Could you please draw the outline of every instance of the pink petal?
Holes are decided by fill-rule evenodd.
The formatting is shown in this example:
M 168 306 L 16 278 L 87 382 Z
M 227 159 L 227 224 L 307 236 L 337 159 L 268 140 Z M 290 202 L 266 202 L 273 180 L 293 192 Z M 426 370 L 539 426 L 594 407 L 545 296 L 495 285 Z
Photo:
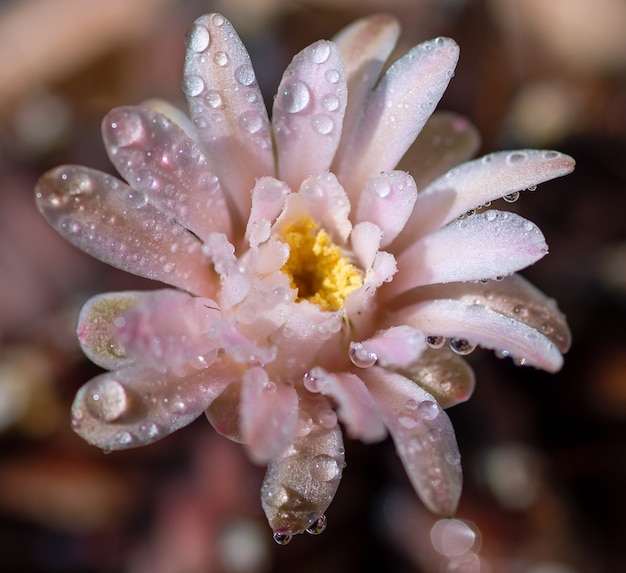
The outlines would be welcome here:
M 110 175 L 81 166 L 60 166 L 46 173 L 37 183 L 36 194 L 38 207 L 53 228 L 78 248 L 108 264 L 134 274 L 175 286 L 196 294 L 211 295 L 216 287 L 208 271 L 206 260 L 201 250 L 201 242 L 190 232 L 148 202 L 146 196 L 136 192 Z
M 430 335 L 464 339 L 487 348 L 496 350 L 505 355 L 510 355 L 520 364 L 527 364 L 551 372 L 556 372 L 561 368 L 563 361 L 562 355 L 554 344 L 546 337 L 533 328 L 519 321 L 496 312 L 486 306 L 454 300 L 441 299 L 419 303 L 402 310 L 402 320 Z
M 358 200 L 355 218 L 357 222 L 368 221 L 376 224 L 383 232 L 381 247 L 385 247 L 391 243 L 404 227 L 413 209 L 417 196 L 417 189 L 411 176 L 407 173 L 399 171 L 394 171 L 387 173 L 383 173 L 370 179 L 363 190 Z
M 378 332 L 372 337 L 359 343 L 352 342 L 350 346 L 351 351 L 357 350 L 376 357 L 377 362 L 381 367 L 402 368 L 408 367 L 419 359 L 426 347 L 425 334 L 407 325 L 399 325 Z
M 355 225 L 350 236 L 352 249 L 362 268 L 367 272 L 373 265 L 374 261 L 379 249 L 383 234 L 379 226 L 369 221 L 364 221 Z
M 418 495 L 431 512 L 450 516 L 455 512 L 461 492 L 462 478 L 459 452 L 451 422 L 442 408 L 430 394 L 403 376 L 375 366 L 363 372 L 363 377 L 368 389 L 378 404 L 383 414 L 383 419 L 395 443 L 397 452 Z
M 459 165 L 434 181 L 420 193 L 407 228 L 413 238 L 421 237 L 439 228 L 466 212 L 505 195 L 528 188 L 557 177 L 565 175 L 573 171 L 575 163 L 571 157 L 555 151 L 529 150 L 495 152 L 476 160 Z
M 359 125 L 350 136 L 342 156 L 337 158 L 333 170 L 352 199 L 357 197 L 369 178 L 381 172 L 393 170 L 431 115 L 448 84 L 458 59 L 459 48 L 454 41 L 446 38 L 439 38 L 418 45 L 391 66 L 374 89 L 364 109 Z
M 323 227 L 330 235 L 333 240 L 345 243 L 352 229 L 352 225 L 348 217 L 350 213 L 350 202 L 345 192 L 334 175 L 328 172 L 313 175 L 304 181 L 299 190 L 299 194 L 303 199 L 313 219 Z
M 333 39 L 341 53 L 344 63 L 348 93 L 348 99 L 345 115 L 341 141 L 336 155 L 337 159 L 343 156 L 347 141 L 351 140 L 353 132 L 358 126 L 371 91 L 375 84 L 385 63 L 395 46 L 400 33 L 400 26 L 395 18 L 386 14 L 377 14 L 356 21 L 338 33 Z
M 386 432 L 378 407 L 372 398 L 362 380 L 356 375 L 352 373 L 345 373 L 331 374 L 324 371 L 320 368 L 314 368 L 304 379 L 305 387 L 312 392 L 318 392 L 332 398 L 338 405 L 338 417 L 345 425 L 350 436 L 361 440 L 366 443 L 372 443 L 384 439 Z
M 197 418 L 224 389 L 229 384 L 239 376 L 238 369 L 226 363 L 216 363 L 209 368 L 190 371 L 187 375 L 178 376 L 170 372 L 162 373 L 140 367 L 131 367 L 97 376 L 80 388 L 72 405 L 72 428 L 87 442 L 106 451 L 124 449 L 149 444 L 190 423 Z
M 167 117 L 149 109 L 138 107 L 115 108 L 104 119 L 102 124 L 103 138 L 112 162 L 134 191 L 134 196 L 138 199 L 145 194 L 147 201 L 177 221 L 203 240 L 212 231 L 231 234 L 231 220 L 222 191 L 216 176 L 209 170 L 206 159 L 201 150 L 185 132 Z
M 253 461 L 260 464 L 265 464 L 278 457 L 286 450 L 293 440 L 298 420 L 298 397 L 294 388 L 286 384 L 271 381 L 263 368 L 259 367 L 253 367 L 246 371 L 243 376 L 240 410 L 240 415 L 243 440 Z
M 258 179 L 252 192 L 252 206 L 246 229 L 246 236 L 252 245 L 256 245 L 269 239 L 271 232 L 271 227 L 284 208 L 289 189 L 285 183 L 271 177 L 265 177 Z
M 321 40 L 297 54 L 285 71 L 274 102 L 272 124 L 276 146 L 279 178 L 285 181 L 295 190 L 309 174 L 328 171 L 340 139 L 347 96 L 343 63 L 337 47 L 331 42 Z
M 404 251 L 398 258 L 399 272 L 386 290 L 386 295 L 394 295 L 422 285 L 462 281 L 493 279 L 511 274 L 534 263 L 546 254 L 548 249 L 543 235 L 536 225 L 514 213 L 491 210 L 452 223 L 418 241 Z
M 240 409 L 241 399 L 241 375 L 239 379 L 234 381 L 224 389 L 207 408 L 205 414 L 209 422 L 219 434 L 237 443 L 244 443 L 241 427 Z
M 212 171 L 218 176 L 224 189 L 230 194 L 244 222 L 250 209 L 250 192 L 254 185 L 256 176 L 274 175 L 273 149 L 267 113 L 248 53 L 231 24 L 219 14 L 208 14 L 197 19 L 188 34 L 183 86 L 189 106 L 190 114 L 200 138 L 206 149 Z

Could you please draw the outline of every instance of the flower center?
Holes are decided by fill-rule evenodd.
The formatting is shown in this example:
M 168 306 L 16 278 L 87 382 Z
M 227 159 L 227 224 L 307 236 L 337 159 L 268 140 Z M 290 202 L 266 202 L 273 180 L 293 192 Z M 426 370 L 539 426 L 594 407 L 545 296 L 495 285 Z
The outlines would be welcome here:
M 364 283 L 361 271 L 344 257 L 340 247 L 334 244 L 327 233 L 316 224 L 309 215 L 281 229 L 281 237 L 290 246 L 290 256 L 281 271 L 289 276 L 292 288 L 298 289 L 297 301 L 307 300 L 318 305 L 323 311 L 334 311 L 341 309 L 347 296 Z

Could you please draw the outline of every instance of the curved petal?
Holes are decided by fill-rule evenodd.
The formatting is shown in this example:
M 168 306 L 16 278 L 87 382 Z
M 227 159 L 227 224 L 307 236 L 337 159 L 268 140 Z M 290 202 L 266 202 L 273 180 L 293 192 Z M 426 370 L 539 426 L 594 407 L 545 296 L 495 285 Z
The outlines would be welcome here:
M 99 171 L 80 166 L 60 166 L 44 174 L 38 182 L 35 190 L 38 207 L 51 226 L 72 244 L 105 263 L 134 274 L 166 283 L 200 295 L 210 296 L 216 291 L 216 286 L 208 270 L 207 262 L 201 250 L 201 242 L 195 236 L 162 212 L 147 202 L 145 195 L 138 194 L 129 187 L 113 177 Z
M 294 388 L 286 384 L 271 381 L 263 368 L 259 367 L 252 367 L 243 374 L 240 410 L 240 415 L 243 440 L 253 461 L 260 464 L 265 464 L 282 455 L 293 441 L 298 420 L 298 397 Z
M 395 295 L 416 287 L 431 284 L 475 280 L 494 279 L 511 274 L 534 263 L 545 255 L 548 250 L 543 234 L 533 223 L 513 213 L 491 210 L 456 221 L 416 242 L 398 257 L 398 274 L 386 289 L 385 296 Z
M 252 206 L 246 229 L 246 236 L 252 245 L 257 245 L 268 240 L 271 234 L 271 228 L 277 218 L 284 209 L 287 196 L 290 191 L 287 185 L 283 182 L 271 177 L 264 177 L 258 179 L 252 191 Z
M 397 168 L 411 173 L 417 186 L 420 190 L 451 168 L 470 159 L 478 151 L 481 141 L 479 132 L 468 119 L 455 113 L 444 111 L 437 111 L 431 115 L 414 142 L 400 161 Z
M 412 216 L 406 228 L 413 239 L 424 236 L 470 210 L 511 193 L 535 186 L 540 183 L 565 175 L 573 171 L 576 162 L 567 155 L 554 151 L 532 150 L 518 150 L 493 153 L 454 168 L 433 182 L 420 193 Z
M 337 47 L 331 42 L 322 40 L 311 45 L 296 55 L 285 71 L 274 101 L 272 123 L 277 154 L 277 169 L 279 177 L 295 190 L 309 174 L 328 171 L 335 154 L 341 135 L 347 95 L 343 63 Z
M 407 325 L 398 325 L 378 332 L 372 337 L 359 343 L 351 342 L 350 346 L 352 361 L 359 367 L 358 355 L 374 358 L 380 366 L 391 368 L 404 368 L 414 363 L 419 359 L 426 347 L 425 334 Z
M 503 315 L 480 304 L 470 304 L 455 300 L 442 299 L 418 303 L 402 310 L 402 321 L 430 335 L 464 339 L 512 357 L 521 365 L 531 365 L 549 372 L 556 372 L 562 367 L 563 358 L 557 347 L 546 337 L 533 328 L 517 320 Z
M 274 175 L 273 151 L 268 116 L 249 56 L 242 42 L 229 21 L 219 14 L 210 14 L 199 17 L 188 33 L 183 86 L 194 125 L 205 148 L 211 169 L 219 178 L 224 188 L 234 201 L 243 223 L 250 209 L 250 192 L 254 185 L 256 176 Z
M 374 89 L 364 108 L 358 126 L 346 141 L 343 155 L 337 158 L 333 170 L 352 199 L 356 198 L 369 178 L 382 171 L 392 171 L 413 142 L 432 113 L 448 84 L 458 59 L 459 49 L 455 41 L 445 38 L 438 38 L 416 46 L 389 68 Z
M 102 126 L 103 138 L 111 161 L 133 190 L 136 197 L 146 194 L 147 201 L 174 218 L 183 226 L 205 241 L 210 232 L 220 232 L 231 235 L 231 220 L 218 179 L 209 169 L 204 155 L 196 143 L 177 125 L 169 118 L 149 109 L 140 107 L 115 108 L 103 119 Z
M 356 223 L 367 221 L 374 223 L 382 230 L 383 234 L 380 246 L 385 247 L 390 244 L 403 229 L 413 209 L 417 196 L 417 189 L 413 178 L 407 173 L 399 171 L 393 171 L 375 176 L 368 181 L 358 199 L 355 217 Z
M 445 412 L 432 396 L 419 386 L 401 375 L 375 366 L 363 372 L 364 381 L 383 413 L 383 419 L 395 443 L 397 452 L 402 461 L 410 480 L 418 495 L 431 512 L 450 516 L 455 512 L 461 492 L 462 476 L 459 451 L 451 422 Z
M 202 370 L 192 370 L 187 375 L 178 376 L 170 372 L 162 373 L 139 367 L 131 367 L 97 376 L 80 388 L 72 405 L 72 426 L 75 432 L 89 443 L 107 451 L 131 448 L 151 443 L 194 421 L 222 391 L 229 384 L 239 376 L 237 369 L 224 361 Z

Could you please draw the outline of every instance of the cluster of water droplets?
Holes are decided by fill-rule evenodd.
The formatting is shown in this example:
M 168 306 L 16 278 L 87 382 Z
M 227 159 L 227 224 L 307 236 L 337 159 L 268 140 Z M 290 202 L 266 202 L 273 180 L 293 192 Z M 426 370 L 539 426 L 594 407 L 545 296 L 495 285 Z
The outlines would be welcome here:
M 449 339 L 443 336 L 429 335 L 426 339 L 427 344 L 430 348 L 437 349 L 443 348 L 447 342 L 449 347 L 455 354 L 464 356 L 471 354 L 476 348 L 478 345 L 466 339 L 458 337 L 452 337 Z

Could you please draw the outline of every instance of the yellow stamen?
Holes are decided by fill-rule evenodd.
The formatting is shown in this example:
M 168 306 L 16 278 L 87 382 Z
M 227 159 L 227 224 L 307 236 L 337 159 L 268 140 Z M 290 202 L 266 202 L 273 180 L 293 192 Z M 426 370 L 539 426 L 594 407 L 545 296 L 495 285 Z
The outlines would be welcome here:
M 334 311 L 341 309 L 347 296 L 363 284 L 362 272 L 343 256 L 341 248 L 333 243 L 326 231 L 318 229 L 317 225 L 309 215 L 281 229 L 281 238 L 290 246 L 290 256 L 281 271 L 289 276 L 292 287 L 298 289 L 298 301 L 307 300 L 318 305 L 323 311 Z

